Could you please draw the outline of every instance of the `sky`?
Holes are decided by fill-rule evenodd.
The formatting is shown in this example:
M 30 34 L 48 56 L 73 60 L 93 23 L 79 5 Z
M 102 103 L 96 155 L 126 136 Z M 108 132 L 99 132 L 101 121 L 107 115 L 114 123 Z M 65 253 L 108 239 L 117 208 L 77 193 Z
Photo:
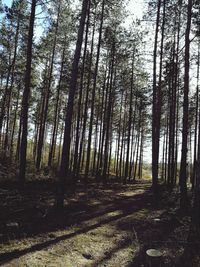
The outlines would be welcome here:
M 143 12 L 145 8 L 145 4 L 143 0 L 130 0 L 128 5 L 127 8 L 130 12 L 130 16 L 131 15 L 129 18 L 130 20 L 134 18 L 134 19 L 138 18 L 136 19 L 141 19 L 143 15 Z
M 145 5 L 143 0 L 130 0 L 128 6 L 127 4 L 127 9 L 130 10 L 131 15 L 132 13 L 132 18 L 142 18 L 142 16 L 143 10 Z M 2 0 L 2 3 L 8 5 L 6 6 L 10 6 L 12 2 L 12 0 Z M 129 19 L 131 19 L 130 17 Z
M 129 16 L 126 17 L 124 23 L 124 25 L 128 28 L 129 28 L 132 22 L 137 19 L 142 19 L 143 13 L 143 12 L 145 9 L 145 5 L 144 0 L 127 0 L 129 1 L 126 8 L 129 12 Z M 37 27 L 36 32 L 36 37 L 39 39 L 42 34 L 43 30 L 42 27 Z M 2 0 L 2 3 L 10 7 L 13 0 Z M 36 10 L 36 14 L 41 12 L 41 10 Z
M 128 28 L 129 28 L 134 20 L 138 19 L 142 19 L 143 13 L 145 11 L 146 7 L 144 0 L 126 0 L 128 3 L 126 7 L 127 10 L 129 15 L 127 16 L 126 17 L 124 21 L 124 26 Z M 43 28 L 39 26 L 40 27 L 36 27 L 36 39 L 39 39 L 43 32 Z M 2 0 L 2 3 L 10 7 L 13 0 Z M 36 14 L 40 14 L 41 12 L 41 10 L 39 6 L 37 11 L 36 9 Z M 79 0 L 75 0 L 73 1 L 77 1 Z

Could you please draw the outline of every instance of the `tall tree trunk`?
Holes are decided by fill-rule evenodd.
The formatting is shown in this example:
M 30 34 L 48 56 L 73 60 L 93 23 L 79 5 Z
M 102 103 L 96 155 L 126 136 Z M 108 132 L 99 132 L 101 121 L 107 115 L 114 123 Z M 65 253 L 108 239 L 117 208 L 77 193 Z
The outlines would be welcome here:
M 99 31 L 99 35 L 96 60 L 95 66 L 94 79 L 92 93 L 91 106 L 91 110 L 89 126 L 88 144 L 87 149 L 87 156 L 86 163 L 85 174 L 84 178 L 86 184 L 87 182 L 88 177 L 90 162 L 91 147 L 92 135 L 92 130 L 93 126 L 94 110 L 95 99 L 96 87 L 97 80 L 99 61 L 100 53 L 102 34 L 102 30 L 103 26 L 104 16 L 105 0 L 103 0 L 102 4 L 101 17 L 101 21 Z
M 9 150 L 9 132 L 11 109 L 12 105 L 11 104 L 12 93 L 13 89 L 14 81 L 15 68 L 16 62 L 17 53 L 18 43 L 19 36 L 20 20 L 20 16 L 18 16 L 17 23 L 17 25 L 14 44 L 14 51 L 12 63 L 11 74 L 11 83 L 8 90 L 7 103 L 6 102 L 7 108 L 7 117 L 6 128 L 6 132 L 4 146 L 4 151 Z
M 79 26 L 78 35 L 76 46 L 73 63 L 70 84 L 69 94 L 68 98 L 67 109 L 65 121 L 64 138 L 63 145 L 61 162 L 60 169 L 60 186 L 57 199 L 57 206 L 59 207 L 63 207 L 64 203 L 65 184 L 66 180 L 65 178 L 69 175 L 69 160 L 71 140 L 71 135 L 72 119 L 73 113 L 74 99 L 76 91 L 77 81 L 78 71 L 78 67 L 83 39 L 84 29 L 87 12 L 87 8 L 88 6 L 89 0 L 83 0 L 82 7 L 81 17 Z
M 79 92 L 78 109 L 77 120 L 76 129 L 75 148 L 74 158 L 73 175 L 75 180 L 77 179 L 77 175 L 78 175 L 77 171 L 78 163 L 78 152 L 80 137 L 80 126 L 81 110 L 82 102 L 83 88 L 85 69 L 85 65 L 87 49 L 88 42 L 88 38 L 90 19 L 90 3 L 89 1 L 87 20 L 86 25 L 85 40 L 84 49 L 82 66 L 81 75 L 80 85 Z M 95 28 L 95 21 L 96 19 L 94 14 L 94 22 L 92 38 L 92 53 L 93 51 L 93 43 Z M 90 67 L 91 69 L 92 59 L 92 55 L 91 53 L 90 63 L 91 61 Z M 86 110 L 87 104 L 85 107 L 85 112 L 87 112 L 87 108 Z M 89 83 L 88 85 L 88 91 L 89 89 Z M 87 116 L 86 114 L 83 115 Z
M 138 166 L 139 164 L 138 171 L 138 178 L 141 179 L 142 179 L 142 173 L 143 157 L 143 145 L 144 139 L 143 141 L 144 137 L 144 135 L 143 124 L 141 127 L 141 132 L 140 147 L 140 153 L 139 158 L 139 162 Z
M 5 89 L 1 102 L 0 120 L 0 142 L 2 138 L 2 130 L 4 121 L 6 106 L 7 98 L 9 90 L 9 83 L 11 72 L 12 66 L 10 62 L 11 60 L 11 55 L 9 55 L 9 65 L 7 73 Z
M 158 171 L 159 151 L 159 138 L 158 119 L 158 115 L 159 117 L 158 110 L 158 98 L 157 75 L 157 54 L 158 40 L 159 24 L 160 18 L 161 0 L 158 0 L 157 5 L 157 14 L 156 25 L 155 34 L 153 62 L 153 96 L 152 117 L 152 182 L 154 194 L 155 196 L 157 195 L 158 175 Z
M 132 172 L 134 165 L 135 150 L 134 147 L 134 141 L 135 125 L 136 120 L 137 106 L 138 96 L 136 92 L 135 101 L 134 106 L 135 104 L 133 118 L 132 126 L 133 124 L 132 131 L 132 136 L 131 151 L 131 157 L 129 171 L 129 181 L 131 180 Z
M 18 86 L 17 99 L 15 110 L 14 115 L 13 124 L 11 136 L 10 147 L 10 153 L 11 157 L 13 153 L 14 140 L 15 136 L 15 131 L 17 120 L 17 113 L 19 106 L 19 99 L 20 95 L 21 85 L 19 84 Z
M 58 124 L 58 118 L 59 112 L 58 114 L 59 106 L 60 96 L 61 84 L 63 76 L 64 63 L 65 51 L 66 47 L 66 43 L 64 41 L 64 45 L 62 55 L 62 60 L 60 74 L 59 82 L 58 84 L 56 98 L 56 104 L 54 116 L 53 129 L 52 135 L 52 139 L 50 144 L 50 148 L 48 162 L 48 166 L 51 167 L 52 163 L 54 149 L 56 145 L 56 131 Z
M 85 152 L 84 154 L 85 149 L 83 149 L 85 145 L 85 136 L 87 123 L 88 115 L 88 106 L 89 100 L 90 86 L 92 70 L 93 51 L 94 45 L 95 26 L 95 24 L 94 23 L 93 28 L 91 44 L 90 52 L 89 67 L 88 65 L 89 72 L 88 70 L 87 84 L 85 100 L 84 112 L 83 117 L 82 131 L 80 143 L 79 154 L 78 163 L 77 161 L 76 177 L 78 177 L 80 171 L 81 161 L 83 164 L 84 160 L 82 160 L 85 156 Z M 82 170 L 82 167 L 81 168 Z
M 57 17 L 54 36 L 52 52 L 51 58 L 49 75 L 48 80 L 46 91 L 44 107 L 43 114 L 43 118 L 42 123 L 40 128 L 38 144 L 37 151 L 36 165 L 36 169 L 39 170 L 40 168 L 42 155 L 42 151 L 44 143 L 44 141 L 45 127 L 47 118 L 49 102 L 51 86 L 53 75 L 54 62 L 56 46 L 57 42 L 57 38 L 59 22 L 60 12 L 61 4 L 61 0 L 59 3 Z
M 109 88 L 111 73 L 111 61 L 109 64 L 108 71 L 107 84 L 105 81 L 104 86 L 105 88 L 103 88 L 103 90 L 105 89 L 105 94 L 104 103 L 102 101 L 102 110 L 103 116 L 102 131 L 102 135 L 101 142 L 100 153 L 99 166 L 99 171 L 102 176 L 103 160 L 104 152 L 103 154 L 105 141 L 106 133 L 106 127 L 107 109 L 108 105 L 107 105 L 109 97 Z
M 187 208 L 188 201 L 187 194 L 187 160 L 188 138 L 188 107 L 189 105 L 188 101 L 189 87 L 189 79 L 190 57 L 190 34 L 191 24 L 192 4 L 192 0 L 188 0 L 187 15 L 187 26 L 185 36 L 185 56 L 184 77 L 184 92 L 183 113 L 183 120 L 182 141 L 182 151 L 181 156 L 180 177 L 180 205 L 181 209 L 183 209 Z
M 193 182 L 194 183 L 193 188 L 194 186 L 194 199 L 193 206 L 192 219 L 192 223 L 194 234 L 196 240 L 199 241 L 200 231 L 200 120 L 198 120 L 198 126 L 197 149 L 196 163 L 195 170 L 195 178 Z M 198 71 L 197 76 L 197 92 L 199 91 L 198 86 L 199 88 L 199 62 L 200 64 L 199 57 L 200 56 L 199 53 L 200 46 L 199 44 L 198 51 L 198 58 L 197 67 Z M 200 115 L 200 108 L 198 111 Z M 200 43 L 200 39 L 199 37 L 199 41 Z
M 199 112 L 199 76 L 200 66 L 199 68 L 200 62 L 200 42 L 198 45 L 198 51 L 197 68 L 197 78 L 196 95 L 196 99 L 195 116 L 195 122 L 194 139 L 194 147 L 193 156 L 194 158 L 193 163 L 192 180 L 192 186 L 194 189 L 194 185 L 196 177 L 197 172 L 196 171 L 197 150 L 197 141 L 198 135 L 197 137 L 198 130 Z
M 124 179 L 124 183 L 126 183 L 128 175 L 128 172 L 130 160 L 130 143 L 131 135 L 132 119 L 132 115 L 133 95 L 133 86 L 134 68 L 134 63 L 135 51 L 135 47 L 133 50 L 132 60 L 131 77 L 131 82 L 130 95 L 129 112 L 128 130 L 127 147 L 126 159 L 125 172 Z
M 102 156 L 103 150 L 101 150 L 102 144 L 104 141 L 104 118 L 105 113 L 103 112 L 104 106 L 104 105 L 107 101 L 106 77 L 107 77 L 108 60 L 107 59 L 106 64 L 104 78 L 102 89 L 102 97 L 100 107 L 101 112 L 100 121 L 100 132 L 99 136 L 98 155 L 96 171 L 96 176 L 102 175 L 101 174 L 102 160 Z M 109 77 L 109 72 L 108 75 Z
M 22 133 L 20 149 L 20 159 L 19 178 L 19 182 L 21 186 L 23 186 L 25 181 L 26 166 L 27 148 L 28 125 L 28 116 L 29 100 L 31 81 L 31 76 L 32 56 L 32 47 L 33 43 L 34 27 L 35 16 L 36 4 L 37 0 L 32 0 L 31 8 L 31 12 L 29 26 L 28 40 L 27 49 L 26 68 L 25 79 L 25 86 L 23 94 L 22 105 L 21 119 L 22 121 Z
M 178 22 L 177 28 L 178 26 L 177 33 L 177 37 L 176 54 L 175 79 L 175 85 L 177 94 L 176 99 L 176 112 L 175 131 L 175 155 L 174 159 L 175 163 L 175 169 L 174 173 L 175 177 L 175 185 L 177 182 L 177 175 L 178 157 L 178 146 L 179 136 L 178 132 L 179 128 L 179 113 L 180 95 L 180 91 L 179 70 L 179 53 L 180 47 L 179 49 L 180 41 L 180 36 L 181 24 L 182 6 L 182 0 L 179 0 L 178 3 Z
M 112 56 L 111 71 L 109 88 L 108 105 L 106 111 L 106 135 L 105 142 L 104 155 L 104 159 L 103 176 L 103 182 L 106 183 L 107 181 L 107 177 L 108 159 L 108 151 L 109 145 L 110 127 L 111 113 L 113 102 L 113 82 L 114 70 L 115 52 L 115 43 L 113 43 L 112 52 Z M 116 78 L 115 76 L 114 79 Z

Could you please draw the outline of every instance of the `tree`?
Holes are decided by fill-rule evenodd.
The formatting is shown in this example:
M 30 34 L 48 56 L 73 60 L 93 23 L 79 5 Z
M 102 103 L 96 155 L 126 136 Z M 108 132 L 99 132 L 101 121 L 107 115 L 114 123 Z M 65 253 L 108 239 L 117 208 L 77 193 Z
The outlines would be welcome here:
M 36 0 L 32 0 L 31 6 L 31 10 L 29 26 L 28 40 L 27 47 L 26 67 L 25 80 L 25 86 L 23 94 L 22 105 L 21 117 L 22 123 L 22 133 L 20 149 L 20 161 L 19 178 L 19 182 L 22 187 L 25 181 L 26 164 L 27 148 L 28 128 L 28 118 L 29 98 L 30 94 L 31 78 L 32 55 L 32 47 L 33 43 L 34 27 L 35 16 L 36 4 Z
M 39 133 L 37 149 L 36 164 L 36 169 L 39 170 L 40 168 L 42 153 L 42 151 L 44 140 L 45 129 L 48 112 L 49 101 L 50 97 L 50 92 L 51 88 L 54 64 L 56 48 L 57 43 L 57 39 L 59 23 L 60 13 L 61 5 L 61 1 L 59 1 L 58 6 L 57 16 L 55 28 L 55 33 L 54 33 L 52 49 L 50 63 L 48 77 L 48 81 L 46 85 L 44 98 L 43 105 L 41 113 L 41 120 Z M 52 154 L 51 152 L 50 155 L 48 165 L 51 166 Z
M 189 79 L 190 57 L 190 31 L 191 27 L 192 11 L 192 0 L 188 0 L 187 9 L 187 25 L 185 35 L 185 47 L 184 78 L 184 92 L 183 113 L 183 120 L 182 141 L 182 149 L 181 156 L 180 177 L 180 193 L 181 191 L 180 200 L 180 205 L 181 209 L 185 210 L 186 209 L 188 204 L 187 191 L 187 161 L 188 139 L 188 109 L 189 103 L 188 105 L 189 85 Z
M 57 207 L 62 207 L 64 204 L 65 182 L 65 178 L 68 177 L 69 173 L 69 164 L 70 146 L 71 136 L 72 118 L 73 110 L 74 98 L 76 90 L 77 82 L 78 69 L 78 65 L 80 57 L 83 38 L 85 22 L 89 0 L 83 0 L 82 6 L 82 10 L 81 15 L 79 27 L 77 40 L 73 63 L 71 76 L 69 93 L 67 107 L 65 122 L 64 137 L 63 145 L 61 162 L 59 174 L 60 176 L 60 186 L 58 194 L 57 203 Z
M 157 72 L 157 55 L 158 39 L 158 35 L 160 18 L 161 0 L 157 0 L 157 13 L 156 24 L 155 33 L 153 59 L 153 93 L 152 114 L 152 181 L 153 189 L 156 196 L 157 192 L 158 176 L 158 171 L 159 151 L 159 139 L 160 135 L 159 120 L 159 116 L 160 94 L 159 90 L 161 89 L 157 86 L 157 76 L 156 78 Z
M 92 91 L 91 110 L 90 120 L 89 125 L 89 134 L 88 138 L 87 155 L 85 173 L 85 183 L 87 183 L 89 169 L 90 161 L 91 146 L 92 132 L 93 124 L 94 110 L 95 96 L 96 90 L 96 86 L 98 71 L 99 63 L 100 51 L 101 43 L 102 31 L 104 16 L 104 14 L 105 0 L 103 0 L 102 3 L 101 18 L 101 22 L 99 30 L 99 34 L 98 41 L 97 51 L 95 67 L 94 79 Z

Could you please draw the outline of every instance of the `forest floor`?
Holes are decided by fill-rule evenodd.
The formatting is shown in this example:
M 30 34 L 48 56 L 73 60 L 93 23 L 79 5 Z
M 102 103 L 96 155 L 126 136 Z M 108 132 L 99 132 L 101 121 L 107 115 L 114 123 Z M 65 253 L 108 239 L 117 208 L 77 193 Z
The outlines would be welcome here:
M 146 258 L 145 253 L 147 249 L 152 248 L 159 249 L 163 254 L 163 266 L 175 267 L 184 251 L 189 231 L 190 219 L 188 215 L 180 215 L 178 211 L 178 200 L 177 192 L 167 192 L 161 187 L 160 201 L 156 206 L 151 203 L 153 198 L 149 183 L 144 180 L 140 183 L 124 185 L 114 183 L 104 186 L 100 184 L 89 184 L 87 191 L 79 184 L 76 195 L 69 196 L 65 202 L 65 207 L 62 211 L 54 210 L 55 184 L 51 182 L 40 182 L 28 184 L 24 192 L 18 191 L 15 186 L 7 185 L 1 186 L 0 193 L 0 266 L 21 267 L 25 266 L 36 267 L 46 266 L 51 267 L 136 267 L 145 266 Z M 188 262 L 188 266 L 200 266 L 199 257 Z

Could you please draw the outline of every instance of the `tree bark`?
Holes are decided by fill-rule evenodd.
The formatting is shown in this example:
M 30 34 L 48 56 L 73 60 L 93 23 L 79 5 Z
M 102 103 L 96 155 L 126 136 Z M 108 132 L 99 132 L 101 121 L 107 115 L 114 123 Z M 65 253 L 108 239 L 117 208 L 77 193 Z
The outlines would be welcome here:
M 183 120 L 182 141 L 182 151 L 181 156 L 180 177 L 180 206 L 182 210 L 186 209 L 188 204 L 187 191 L 187 161 L 188 139 L 188 110 L 189 102 L 188 104 L 189 86 L 189 79 L 190 57 L 190 32 L 191 26 L 192 4 L 192 0 L 188 0 L 187 15 L 187 26 L 185 36 L 185 56 L 184 77 L 184 92 L 183 113 Z
M 157 195 L 158 175 L 158 171 L 159 151 L 159 139 L 158 118 L 158 98 L 157 77 L 157 72 L 156 74 L 157 68 L 157 54 L 158 40 L 159 24 L 160 18 L 161 0 L 158 0 L 157 5 L 157 17 L 156 22 L 155 37 L 153 57 L 153 96 L 152 117 L 152 184 L 155 197 Z
M 23 187 L 25 180 L 26 166 L 27 160 L 26 162 L 27 150 L 27 146 L 28 126 L 28 115 L 29 101 L 31 82 L 31 76 L 32 56 L 32 47 L 33 43 L 34 27 L 35 16 L 36 4 L 37 0 L 32 0 L 30 17 L 29 26 L 28 40 L 27 49 L 26 68 L 25 79 L 25 86 L 23 94 L 22 105 L 21 119 L 22 121 L 22 133 L 20 151 L 20 158 L 19 179 L 19 185 Z
M 94 79 L 92 93 L 91 108 L 91 112 L 89 126 L 88 144 L 87 149 L 87 155 L 85 172 L 84 178 L 86 184 L 87 183 L 89 170 L 90 162 L 91 147 L 92 135 L 93 122 L 94 114 L 95 95 L 96 91 L 96 87 L 98 71 L 99 61 L 101 44 L 102 34 L 102 30 L 103 26 L 104 16 L 105 0 L 103 0 L 102 4 L 101 17 L 101 21 L 99 31 L 99 35 L 96 60 L 95 66 Z
M 75 52 L 73 61 L 71 78 L 70 82 L 70 86 L 68 98 L 67 109 L 65 121 L 64 137 L 61 162 L 59 173 L 60 179 L 60 185 L 58 194 L 57 199 L 57 206 L 62 208 L 64 204 L 64 198 L 66 178 L 69 174 L 69 160 L 71 141 L 71 135 L 72 119 L 73 113 L 74 99 L 76 91 L 77 81 L 78 71 L 78 67 L 83 39 L 84 29 L 87 11 L 89 0 L 83 0 L 82 6 L 82 10 L 81 15 L 77 39 Z

